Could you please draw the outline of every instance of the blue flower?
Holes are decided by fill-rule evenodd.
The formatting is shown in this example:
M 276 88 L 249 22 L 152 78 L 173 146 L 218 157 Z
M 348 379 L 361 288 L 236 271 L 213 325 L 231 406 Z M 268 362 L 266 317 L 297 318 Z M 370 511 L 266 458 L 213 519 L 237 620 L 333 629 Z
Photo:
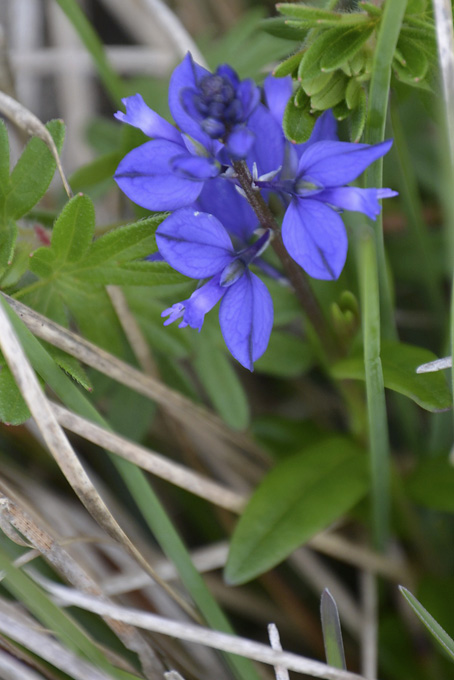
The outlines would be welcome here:
M 358 144 L 334 141 L 319 141 L 308 146 L 302 153 L 295 178 L 284 182 L 280 189 L 288 194 L 291 199 L 282 223 L 282 236 L 285 247 L 294 260 L 313 278 L 337 280 L 344 266 L 348 247 L 346 230 L 338 211 L 347 210 L 360 212 L 375 220 L 381 209 L 378 200 L 398 195 L 390 189 L 364 189 L 344 185 L 354 180 L 373 162 L 387 153 L 391 147 L 392 139 L 376 145 Z
M 273 310 L 271 296 L 262 281 L 249 270 L 249 266 L 267 246 L 271 236 L 268 230 L 254 244 L 236 252 L 227 232 L 219 220 L 212 215 L 187 208 L 176 211 L 161 224 L 156 233 L 156 241 L 161 255 L 168 264 L 181 273 L 193 279 L 209 279 L 186 300 L 175 304 L 161 314 L 168 317 L 165 326 L 182 317 L 180 328 L 188 326 L 201 330 L 205 315 L 222 299 L 219 312 L 221 330 L 229 351 L 242 365 L 252 371 L 254 362 L 263 354 L 267 347 L 273 323 Z
M 129 198 L 139 205 L 152 211 L 173 210 L 190 204 L 199 196 L 206 180 L 217 176 L 222 168 L 215 158 L 221 147 L 220 143 L 206 136 L 200 141 L 195 141 L 184 135 L 168 122 L 147 106 L 140 94 L 123 99 L 127 113 L 117 112 L 115 118 L 140 129 L 147 135 L 154 139 L 132 150 L 120 163 L 114 176 L 118 185 Z
M 226 146 L 226 150 L 232 158 L 244 158 L 254 141 L 254 135 L 245 124 L 259 103 L 260 90 L 251 79 L 241 81 L 233 69 L 226 64 L 219 66 L 214 74 L 194 62 L 189 52 L 183 61 L 175 70 L 171 77 L 169 89 L 169 104 L 174 118 L 181 130 L 204 144 L 205 137 L 221 140 Z

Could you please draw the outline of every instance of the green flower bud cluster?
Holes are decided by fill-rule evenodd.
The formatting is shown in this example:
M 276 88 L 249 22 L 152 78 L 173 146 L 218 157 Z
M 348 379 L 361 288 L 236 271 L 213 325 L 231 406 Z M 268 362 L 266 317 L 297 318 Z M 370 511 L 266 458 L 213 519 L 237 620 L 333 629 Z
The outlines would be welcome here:
M 297 88 L 288 103 L 284 117 L 284 130 L 287 137 L 298 144 L 309 138 L 318 115 L 330 108 L 338 120 L 349 119 L 351 141 L 360 141 L 366 120 L 368 91 L 376 36 L 382 16 L 382 8 L 368 2 L 355 3 L 357 11 L 334 11 L 319 9 L 304 3 L 280 3 L 275 6 L 282 16 L 264 21 L 262 26 L 271 33 L 301 43 L 301 48 L 276 67 L 274 73 L 276 77 L 292 76 L 297 81 Z M 409 0 L 392 65 L 395 82 L 430 91 L 436 60 L 436 47 L 431 6 L 428 0 Z

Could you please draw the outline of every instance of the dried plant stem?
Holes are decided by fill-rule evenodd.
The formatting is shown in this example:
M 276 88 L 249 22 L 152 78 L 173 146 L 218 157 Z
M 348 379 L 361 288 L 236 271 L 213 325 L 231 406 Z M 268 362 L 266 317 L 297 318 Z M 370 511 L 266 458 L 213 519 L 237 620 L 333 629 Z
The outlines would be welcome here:
M 108 675 L 63 646 L 48 635 L 37 631 L 35 627 L 21 623 L 0 610 L 0 632 L 29 650 L 55 667 L 65 672 L 75 680 L 112 680 L 112 676 Z
M 160 381 L 138 370 L 86 340 L 52 321 L 11 297 L 2 294 L 13 309 L 32 332 L 38 337 L 59 348 L 102 373 L 155 401 L 181 422 L 197 432 L 202 427 L 213 435 L 231 443 L 264 462 L 268 458 L 257 445 L 247 435 L 230 430 L 217 416 L 168 387 Z
M 64 188 L 69 198 L 72 198 L 72 192 L 66 178 L 54 140 L 45 126 L 36 116 L 21 104 L 7 94 L 0 92 L 0 111 L 15 123 L 21 129 L 28 133 L 41 139 L 48 147 L 53 156 L 60 174 Z
M 249 203 L 254 211 L 261 225 L 266 229 L 270 229 L 274 235 L 272 246 L 282 264 L 285 273 L 292 285 L 300 303 L 328 355 L 332 355 L 336 353 L 333 337 L 319 304 L 312 291 L 305 274 L 288 253 L 283 243 L 279 228 L 274 217 L 260 192 L 253 185 L 253 179 L 245 161 L 235 161 L 233 165 L 236 175 Z
M 35 549 L 32 553 L 42 554 L 46 559 L 69 583 L 87 593 L 95 595 L 108 602 L 101 589 L 93 578 L 73 559 L 69 553 L 44 526 L 42 522 L 38 525 L 32 516 L 24 510 L 12 490 L 0 482 L 0 511 L 3 522 L 7 522 L 17 531 L 28 540 Z M 129 650 L 137 653 L 142 665 L 142 669 L 146 677 L 150 679 L 155 678 L 157 673 L 162 673 L 164 669 L 160 661 L 142 635 L 132 626 L 104 617 L 107 624 Z M 27 557 L 31 554 L 26 552 Z
M 260 643 L 248 639 L 213 631 L 203 627 L 187 623 L 182 623 L 142 611 L 104 603 L 99 601 L 95 598 L 40 578 L 40 583 L 63 604 L 77 606 L 92 612 L 109 616 L 144 629 L 150 630 L 179 639 L 197 643 L 228 652 L 273 666 L 282 667 L 318 678 L 323 678 L 327 680 L 364 680 L 362 676 L 335 668 L 319 662 L 288 652 L 280 652 Z
M 192 608 L 163 581 L 158 576 L 118 524 L 95 488 L 80 462 L 58 422 L 18 340 L 4 307 L 4 301 L 0 299 L 0 343 L 3 354 L 15 379 L 19 389 L 51 453 L 76 494 L 89 512 L 103 529 L 113 538 L 120 543 L 139 564 L 146 571 L 168 592 L 193 619 L 198 620 L 198 617 Z
M 169 460 L 163 456 L 151 451 L 101 427 L 52 402 L 51 408 L 58 421 L 62 426 L 92 442 L 117 454 L 144 469 L 178 486 L 223 508 L 239 513 L 247 502 L 245 497 L 201 475 L 182 465 Z

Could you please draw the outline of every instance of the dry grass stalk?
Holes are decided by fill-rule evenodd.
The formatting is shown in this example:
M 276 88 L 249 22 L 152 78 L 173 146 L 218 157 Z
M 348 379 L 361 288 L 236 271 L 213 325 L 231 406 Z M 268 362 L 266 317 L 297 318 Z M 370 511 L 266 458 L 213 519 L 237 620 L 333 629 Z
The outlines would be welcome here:
M 38 137 L 47 145 L 55 160 L 58 169 L 66 192 L 69 198 L 73 195 L 64 173 L 56 146 L 52 137 L 47 129 L 41 121 L 36 116 L 20 103 L 4 92 L 0 92 L 0 111 L 17 125 L 21 129 L 30 135 Z
M 9 296 L 2 294 L 13 309 L 27 326 L 35 335 L 75 357 L 85 364 L 155 401 L 173 415 L 175 419 L 196 431 L 202 427 L 209 431 L 216 437 L 221 437 L 263 461 L 266 457 L 257 445 L 246 435 L 230 430 L 217 416 L 168 387 L 160 381 L 144 374 L 116 357 L 56 323 Z
M 96 668 L 90 663 L 82 659 L 46 634 L 38 631 L 36 627 L 21 623 L 11 616 L 0 611 L 0 632 L 49 663 L 66 673 L 75 680 L 112 680 L 111 676 Z
M 75 587 L 87 593 L 92 594 L 107 601 L 102 590 L 96 582 L 72 557 L 54 536 L 50 534 L 48 529 L 43 527 L 41 522 L 39 526 L 32 516 L 22 508 L 19 501 L 10 488 L 0 482 L 0 512 L 3 518 L 18 532 L 27 539 L 32 546 L 54 567 L 56 571 Z M 163 672 L 164 668 L 154 652 L 140 633 L 132 626 L 104 617 L 105 621 L 126 647 L 137 654 L 140 660 L 145 677 L 152 680 L 157 672 Z
M 282 646 L 280 640 L 279 631 L 274 623 L 270 623 L 268 626 L 268 634 L 270 642 L 271 648 L 274 650 L 282 652 Z M 275 672 L 276 680 L 290 680 L 290 677 L 287 668 L 280 666 L 275 666 Z
M 97 425 L 52 402 L 51 407 L 58 421 L 63 427 L 116 454 L 155 475 L 219 506 L 237 513 L 241 512 L 247 499 L 234 491 L 229 489 L 178 463 L 172 461 L 159 454 L 128 440 Z
M 42 675 L 31 669 L 21 662 L 16 659 L 5 651 L 0 650 L 0 676 L 5 680 L 46 680 Z
M 4 308 L 0 304 L 0 343 L 3 354 L 17 383 L 19 389 L 51 453 L 76 494 L 89 512 L 103 529 L 129 552 L 146 572 L 150 574 L 195 620 L 199 619 L 192 608 L 163 581 L 159 577 L 119 525 L 102 499 L 86 473 L 58 422 L 18 340 Z
M 40 583 L 62 604 L 69 606 L 77 606 L 97 614 L 110 616 L 139 627 L 179 639 L 197 643 L 223 651 L 239 655 L 274 667 L 281 666 L 290 670 L 326 680 L 364 680 L 363 676 L 334 668 L 322 663 L 292 653 L 276 651 L 266 645 L 241 637 L 213 631 L 198 625 L 181 623 L 160 616 L 101 602 L 95 598 L 71 589 L 50 582 L 46 579 L 40 579 Z

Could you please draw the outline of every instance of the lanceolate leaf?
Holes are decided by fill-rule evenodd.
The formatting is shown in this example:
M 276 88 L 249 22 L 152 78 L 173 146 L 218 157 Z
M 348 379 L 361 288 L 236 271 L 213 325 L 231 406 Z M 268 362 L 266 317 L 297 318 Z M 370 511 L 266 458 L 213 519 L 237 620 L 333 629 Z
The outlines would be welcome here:
M 451 397 L 445 377 L 441 372 L 417 375 L 416 369 L 420 364 L 429 362 L 437 358 L 429 350 L 401 343 L 387 342 L 382 345 L 381 357 L 385 387 L 405 395 L 427 410 L 432 411 L 440 411 L 450 408 L 451 402 Z M 332 375 L 339 379 L 365 379 L 363 356 L 359 354 L 339 362 L 332 368 Z
M 19 159 L 11 174 L 5 196 L 5 213 L 13 219 L 17 219 L 27 213 L 44 195 L 54 175 L 56 164 L 51 152 L 43 141 L 37 138 L 32 138 Z M 64 124 L 58 120 L 50 121 L 46 126 L 53 138 L 59 152 L 63 144 L 64 134 Z
M 341 67 L 346 62 L 354 57 L 371 35 L 374 29 L 374 24 L 367 24 L 359 28 L 353 28 L 344 32 L 335 39 L 323 55 L 320 61 L 320 65 L 323 71 L 333 70 Z
M 420 620 L 433 636 L 443 647 L 452 659 L 454 659 L 454 641 L 423 606 L 412 593 L 402 586 L 398 588 Z
M 336 603 L 328 588 L 322 592 L 320 609 L 326 660 L 329 666 L 342 669 L 346 669 L 345 657 L 339 615 Z
M 225 574 L 226 581 L 233 584 L 244 583 L 268 570 L 283 560 L 294 550 L 348 511 L 368 490 L 368 461 L 365 452 L 350 440 L 343 437 L 334 437 L 321 441 L 279 464 L 267 475 L 254 494 L 240 519 L 233 536 Z
M 0 364 L 0 421 L 12 425 L 18 425 L 24 422 L 30 418 L 30 412 L 17 386 L 16 382 L 4 360 Z
M 69 313 L 74 318 L 85 337 L 115 353 L 122 353 L 123 337 L 117 318 L 105 289 L 105 285 L 156 285 L 171 283 L 181 280 L 182 276 L 172 271 L 164 262 L 150 262 L 142 259 L 156 250 L 154 232 L 164 217 L 158 215 L 112 231 L 93 242 L 95 218 L 93 206 L 88 196 L 80 194 L 69 201 L 55 222 L 50 247 L 42 247 L 35 251 L 30 261 L 30 270 L 41 279 L 20 294 L 22 300 L 62 325 L 67 325 Z

